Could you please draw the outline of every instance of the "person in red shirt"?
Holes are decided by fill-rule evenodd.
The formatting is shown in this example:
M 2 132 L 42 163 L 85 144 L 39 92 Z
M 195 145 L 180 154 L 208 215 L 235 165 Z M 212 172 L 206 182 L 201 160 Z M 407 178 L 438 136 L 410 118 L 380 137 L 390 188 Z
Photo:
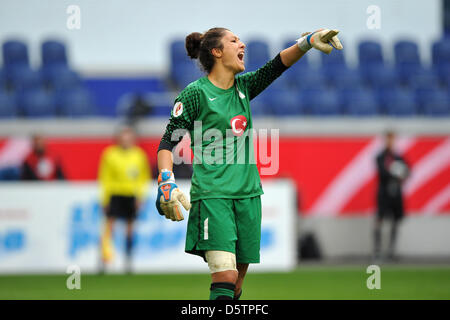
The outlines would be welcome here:
M 40 135 L 37 134 L 32 137 L 32 150 L 23 163 L 21 169 L 21 180 L 38 180 L 42 181 L 61 180 L 65 180 L 65 176 L 59 159 L 55 156 L 49 153 L 46 149 L 44 138 Z

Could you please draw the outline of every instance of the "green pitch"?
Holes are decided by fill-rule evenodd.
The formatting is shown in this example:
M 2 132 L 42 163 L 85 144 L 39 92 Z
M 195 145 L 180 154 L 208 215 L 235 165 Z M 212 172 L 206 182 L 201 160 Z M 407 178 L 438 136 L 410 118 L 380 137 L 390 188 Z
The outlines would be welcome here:
M 289 300 L 306 299 L 450 299 L 450 267 L 411 267 L 381 266 L 381 290 L 369 290 L 366 286 L 367 276 L 365 267 L 303 267 L 288 273 L 255 273 L 249 272 L 245 281 L 242 300 L 251 299 L 285 299 Z M 67 275 L 63 275 L 28 275 L 0 276 L 0 299 L 161 299 L 165 300 L 178 299 L 208 299 L 209 293 L 210 278 L 208 274 L 158 274 L 116 275 L 81 275 L 81 290 L 67 290 L 66 285 Z

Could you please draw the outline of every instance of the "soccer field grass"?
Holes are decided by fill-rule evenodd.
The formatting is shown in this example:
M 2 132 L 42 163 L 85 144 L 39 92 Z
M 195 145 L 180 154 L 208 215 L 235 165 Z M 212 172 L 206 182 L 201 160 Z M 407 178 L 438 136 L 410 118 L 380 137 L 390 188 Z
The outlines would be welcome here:
M 440 267 L 405 267 L 387 266 L 381 268 L 381 290 L 370 290 L 365 286 L 368 275 L 364 267 L 303 267 L 288 273 L 255 273 L 249 272 L 245 281 L 242 300 L 253 300 L 285 299 L 289 300 L 314 299 L 450 299 L 450 268 Z M 81 290 L 67 290 L 66 285 L 67 275 L 7 275 L 0 276 L 0 299 L 160 299 L 164 300 L 189 299 L 208 299 L 209 293 L 210 278 L 208 274 L 138 274 L 134 275 L 81 275 Z

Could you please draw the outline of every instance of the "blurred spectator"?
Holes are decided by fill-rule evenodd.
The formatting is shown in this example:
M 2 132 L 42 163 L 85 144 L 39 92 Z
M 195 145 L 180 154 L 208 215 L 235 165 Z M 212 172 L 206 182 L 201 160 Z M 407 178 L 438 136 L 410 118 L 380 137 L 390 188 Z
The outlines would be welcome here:
M 123 219 L 127 222 L 126 235 L 126 268 L 129 273 L 131 270 L 131 261 L 133 242 L 133 224 L 146 193 L 150 176 L 149 163 L 145 152 L 139 147 L 134 144 L 136 139 L 134 130 L 130 127 L 124 127 L 119 130 L 116 144 L 108 147 L 104 151 L 101 157 L 99 171 L 99 179 L 101 190 L 101 201 L 106 217 L 106 221 L 101 243 L 102 267 L 102 272 L 106 264 L 113 259 L 113 250 L 112 236 L 115 219 Z
M 127 122 L 131 125 L 132 125 L 138 121 L 139 119 L 148 115 L 152 112 L 152 106 L 150 106 L 149 102 L 145 100 L 141 94 L 137 93 L 134 97 L 128 109 L 126 114 Z
M 44 181 L 57 180 L 64 180 L 65 176 L 59 159 L 47 151 L 43 136 L 36 134 L 32 137 L 32 150 L 23 163 L 21 169 L 21 180 L 40 180 Z
M 376 163 L 378 171 L 377 213 L 376 217 L 374 235 L 374 258 L 376 261 L 381 259 L 381 228 L 383 219 L 386 218 L 392 220 L 388 253 L 388 259 L 393 260 L 394 256 L 395 243 L 398 225 L 404 214 L 402 191 L 402 184 L 409 174 L 409 167 L 403 158 L 394 152 L 393 148 L 395 136 L 393 132 L 389 131 L 385 135 L 385 148 L 376 158 Z

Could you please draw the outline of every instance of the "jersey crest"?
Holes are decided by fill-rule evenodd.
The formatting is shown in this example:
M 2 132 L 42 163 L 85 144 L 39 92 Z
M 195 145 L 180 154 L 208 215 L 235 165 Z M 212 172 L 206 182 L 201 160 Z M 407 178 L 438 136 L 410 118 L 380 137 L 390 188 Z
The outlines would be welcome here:
M 174 117 L 177 117 L 181 115 L 183 111 L 183 104 L 180 102 L 178 102 L 174 105 L 172 113 Z
M 245 116 L 241 115 L 240 115 L 233 117 L 230 121 L 230 122 L 233 134 L 236 136 L 241 136 L 245 131 L 247 127 L 248 123 L 248 122 Z

